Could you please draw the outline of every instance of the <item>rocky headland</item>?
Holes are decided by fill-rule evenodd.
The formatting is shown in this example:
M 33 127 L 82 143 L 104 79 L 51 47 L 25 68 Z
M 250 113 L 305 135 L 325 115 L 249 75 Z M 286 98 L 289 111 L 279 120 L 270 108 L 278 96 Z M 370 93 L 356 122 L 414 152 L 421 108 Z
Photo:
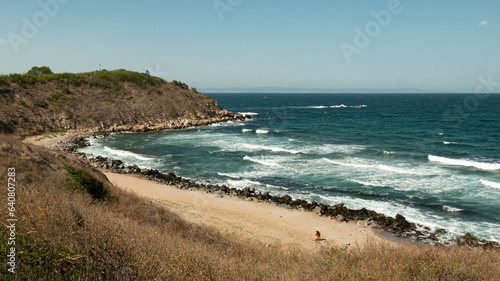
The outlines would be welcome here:
M 170 83 L 160 78 L 140 73 L 123 70 L 106 71 L 106 70 L 85 73 L 41 74 L 36 76 L 27 74 L 15 74 L 0 76 L 0 133 L 22 136 L 39 135 L 51 132 L 63 132 L 93 134 L 127 131 L 143 132 L 153 130 L 176 129 L 204 125 L 238 119 L 242 121 L 245 117 L 220 108 L 216 101 L 181 82 L 174 81 Z

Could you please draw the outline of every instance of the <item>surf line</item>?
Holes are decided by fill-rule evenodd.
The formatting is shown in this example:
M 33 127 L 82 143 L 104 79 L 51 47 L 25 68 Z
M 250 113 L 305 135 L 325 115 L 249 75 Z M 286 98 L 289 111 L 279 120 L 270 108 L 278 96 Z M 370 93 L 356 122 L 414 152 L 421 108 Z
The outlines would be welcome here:
M 432 155 L 428 155 L 428 160 L 432 162 L 437 162 L 449 165 L 460 166 L 468 167 L 472 167 L 483 170 L 500 170 L 500 164 L 490 163 L 476 162 L 468 160 L 459 159 L 455 159 L 442 157 Z

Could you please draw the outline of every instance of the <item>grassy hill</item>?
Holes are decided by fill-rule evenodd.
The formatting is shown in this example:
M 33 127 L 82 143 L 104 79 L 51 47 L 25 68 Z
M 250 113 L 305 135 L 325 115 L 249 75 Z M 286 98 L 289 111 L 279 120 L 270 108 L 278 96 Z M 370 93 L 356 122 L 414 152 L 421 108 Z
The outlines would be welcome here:
M 199 125 L 234 116 L 218 106 L 217 102 L 189 88 L 185 83 L 174 81 L 170 83 L 160 78 L 140 73 L 123 70 L 108 71 L 104 70 L 85 73 L 39 74 L 13 74 L 0 76 L 0 132 L 19 135 L 30 135 L 61 131 L 76 130 L 88 132 L 135 131 L 184 127 L 191 125 Z

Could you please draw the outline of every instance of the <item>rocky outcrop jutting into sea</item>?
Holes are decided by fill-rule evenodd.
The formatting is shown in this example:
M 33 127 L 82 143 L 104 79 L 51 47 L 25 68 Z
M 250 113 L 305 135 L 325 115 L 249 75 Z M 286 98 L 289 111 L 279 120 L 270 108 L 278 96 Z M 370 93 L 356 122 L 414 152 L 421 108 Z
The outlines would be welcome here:
M 198 92 L 194 88 L 190 89 L 186 84 L 175 81 L 171 83 L 159 78 L 140 73 L 122 70 L 108 71 L 104 70 L 86 73 L 72 74 L 68 73 L 58 74 L 43 74 L 38 76 L 14 74 L 7 76 L 0 76 L 0 133 L 4 133 L 24 136 L 41 134 L 51 132 L 68 132 L 89 134 L 128 131 L 147 131 L 191 127 L 244 118 L 243 116 L 221 109 L 216 101 Z

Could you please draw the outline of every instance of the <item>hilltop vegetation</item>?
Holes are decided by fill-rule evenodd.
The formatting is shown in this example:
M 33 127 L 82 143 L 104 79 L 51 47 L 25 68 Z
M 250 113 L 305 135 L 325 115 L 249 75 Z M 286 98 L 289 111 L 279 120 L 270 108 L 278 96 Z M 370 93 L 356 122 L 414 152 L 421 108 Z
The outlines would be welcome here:
M 229 113 L 221 109 L 215 101 L 197 92 L 195 88 L 189 89 L 187 84 L 175 80 L 171 83 L 160 78 L 151 76 L 146 73 L 131 72 L 122 69 L 110 71 L 105 70 L 83 73 L 67 73 L 55 74 L 47 67 L 33 67 L 27 74 L 0 75 L 0 132 L 25 136 L 50 132 L 73 130 L 92 132 L 107 132 L 112 131 L 162 129 L 194 125 L 210 119 L 228 117 Z
M 55 82 L 57 86 L 68 86 L 70 85 L 78 87 L 84 85 L 105 89 L 114 90 L 124 93 L 125 89 L 121 83 L 124 82 L 133 84 L 141 88 L 146 88 L 147 85 L 159 85 L 169 83 L 160 78 L 141 73 L 129 71 L 122 69 L 110 71 L 106 70 L 96 71 L 84 73 L 68 73 L 54 74 L 49 67 L 44 66 L 42 67 L 34 67 L 25 74 L 12 74 L 0 76 L 0 86 L 7 86 L 14 83 L 23 88 L 36 84 L 45 84 Z

